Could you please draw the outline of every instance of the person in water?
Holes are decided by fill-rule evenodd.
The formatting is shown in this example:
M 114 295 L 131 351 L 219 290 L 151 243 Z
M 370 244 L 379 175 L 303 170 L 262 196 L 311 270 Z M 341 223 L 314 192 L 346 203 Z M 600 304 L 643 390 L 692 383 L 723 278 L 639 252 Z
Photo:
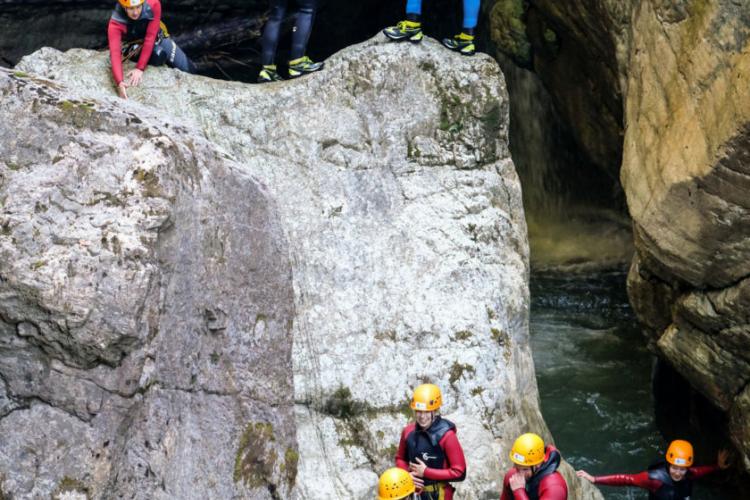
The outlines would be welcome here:
M 127 98 L 127 88 L 141 84 L 144 72 L 148 64 L 156 66 L 165 64 L 189 73 L 194 73 L 196 69 L 193 63 L 171 39 L 165 25 L 161 21 L 161 4 L 159 0 L 118 0 L 109 22 L 107 31 L 112 73 L 118 95 L 123 98 Z M 123 77 L 123 60 L 137 57 L 136 67 Z M 123 48 L 123 41 L 127 42 Z
M 288 63 L 288 74 L 292 79 L 306 74 L 321 70 L 325 64 L 321 62 L 314 62 L 305 55 L 306 49 L 311 32 L 317 7 L 317 0 L 295 0 L 298 8 L 295 18 L 295 24 L 293 29 L 290 59 Z M 262 68 L 258 76 L 258 83 L 277 81 L 282 79 L 277 70 L 275 61 L 277 48 L 279 40 L 282 22 L 287 9 L 287 0 L 270 0 L 271 8 L 268 20 L 263 31 L 261 43 L 262 47 L 261 58 Z
M 726 469 L 730 466 L 728 450 L 719 451 L 716 465 L 693 467 L 693 446 L 686 440 L 676 440 L 671 442 L 665 456 L 665 460 L 661 460 L 651 466 L 645 471 L 635 474 L 620 474 L 601 476 L 593 476 L 582 469 L 577 472 L 577 476 L 598 485 L 617 486 L 631 486 L 649 490 L 649 500 L 689 500 L 692 493 L 693 481 L 721 469 Z
M 457 437 L 455 424 L 437 414 L 442 402 L 441 390 L 434 384 L 421 384 L 414 391 L 411 404 L 416 420 L 408 424 L 402 431 L 395 461 L 398 468 L 409 471 L 417 489 L 416 497 L 420 500 L 453 500 L 454 488 L 449 482 L 464 481 L 466 474 L 466 464 L 463 451 Z
M 415 491 L 415 485 L 410 473 L 397 467 L 393 467 L 385 471 L 379 478 L 377 500 L 404 500 L 412 498 Z
M 461 32 L 452 38 L 443 39 L 442 44 L 451 50 L 470 56 L 476 52 L 474 40 L 480 7 L 480 0 L 463 0 L 463 27 Z M 407 0 L 406 7 L 406 19 L 393 26 L 385 28 L 382 32 L 390 39 L 396 41 L 408 40 L 414 43 L 419 43 L 423 38 L 421 19 L 421 0 Z
M 518 437 L 512 447 L 509 455 L 510 459 L 515 465 L 505 473 L 500 500 L 566 500 L 568 496 L 567 485 L 564 478 L 557 470 L 561 461 L 561 455 L 553 445 L 546 446 L 541 437 L 533 433 L 527 433 Z

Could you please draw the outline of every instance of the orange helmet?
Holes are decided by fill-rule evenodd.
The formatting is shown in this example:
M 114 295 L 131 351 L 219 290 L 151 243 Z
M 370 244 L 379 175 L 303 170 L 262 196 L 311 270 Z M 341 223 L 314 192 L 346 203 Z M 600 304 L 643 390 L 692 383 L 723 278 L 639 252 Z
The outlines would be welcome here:
M 545 453 L 545 446 L 541 437 L 533 433 L 527 433 L 518 437 L 514 443 L 510 452 L 509 457 L 512 462 L 518 465 L 528 467 L 538 465 L 544 461 Z
M 380 476 L 378 487 L 378 500 L 400 500 L 405 498 L 415 492 L 415 486 L 412 478 L 408 471 L 395 467 L 387 470 Z
M 434 411 L 440 408 L 442 403 L 441 392 L 438 386 L 431 384 L 422 384 L 415 388 L 410 406 L 413 410 L 422 411 Z
M 673 440 L 670 444 L 666 453 L 666 458 L 667 462 L 673 465 L 684 467 L 688 467 L 692 466 L 694 457 L 692 445 L 688 441 L 682 440 Z
M 143 4 L 145 0 L 118 0 L 120 5 L 124 8 L 130 8 L 137 7 Z

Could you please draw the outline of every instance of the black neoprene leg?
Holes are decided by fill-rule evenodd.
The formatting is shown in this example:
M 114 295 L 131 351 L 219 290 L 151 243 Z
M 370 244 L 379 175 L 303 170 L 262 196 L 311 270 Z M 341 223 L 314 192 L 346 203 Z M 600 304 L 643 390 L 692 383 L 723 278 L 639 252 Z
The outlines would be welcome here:
M 305 55 L 307 46 L 311 33 L 317 6 L 317 0 L 297 0 L 299 9 L 296 15 L 295 25 L 292 39 L 292 43 L 290 56 L 290 60 L 295 60 Z
M 271 0 L 271 10 L 262 35 L 262 45 L 261 64 L 266 65 L 274 64 L 275 57 L 279 39 L 281 26 L 286 10 L 287 0 Z

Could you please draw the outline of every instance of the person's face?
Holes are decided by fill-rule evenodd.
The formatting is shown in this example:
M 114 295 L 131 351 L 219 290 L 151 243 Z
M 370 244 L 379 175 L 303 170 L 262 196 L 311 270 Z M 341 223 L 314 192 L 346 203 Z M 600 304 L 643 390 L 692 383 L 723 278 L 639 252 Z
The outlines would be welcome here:
M 428 411 L 423 411 L 415 410 L 415 419 L 417 424 L 422 428 L 427 429 L 432 423 L 434 419 L 434 412 Z
M 136 7 L 126 7 L 125 9 L 127 14 L 129 18 L 133 20 L 137 20 L 140 18 L 143 6 L 143 4 L 140 5 Z
M 524 476 L 526 480 L 530 479 L 533 474 L 533 467 L 516 465 L 517 472 Z
M 676 482 L 680 481 L 684 479 L 688 469 L 687 467 L 679 466 L 670 464 L 669 469 L 669 473 L 672 480 Z

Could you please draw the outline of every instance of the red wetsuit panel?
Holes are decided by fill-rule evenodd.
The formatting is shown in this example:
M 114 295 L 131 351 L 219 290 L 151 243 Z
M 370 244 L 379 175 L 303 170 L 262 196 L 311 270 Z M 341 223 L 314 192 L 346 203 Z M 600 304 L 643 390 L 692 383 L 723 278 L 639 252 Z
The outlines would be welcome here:
M 568 497 L 567 484 L 559 472 L 555 472 L 544 477 L 541 481 L 539 487 L 539 500 L 566 500 Z M 499 500 L 530 500 L 525 489 L 521 488 L 515 491 L 511 490 L 509 482 L 511 476 L 518 472 L 515 467 L 507 471 L 504 478 L 502 492 Z
M 466 468 L 465 457 L 461 446 L 454 430 L 448 430 L 438 443 L 445 452 L 444 468 L 439 469 L 427 467 L 424 472 L 424 478 L 429 480 L 446 482 L 459 479 L 465 474 Z M 395 459 L 396 466 L 405 470 L 409 470 L 407 447 L 407 437 L 415 430 L 416 424 L 411 423 L 403 429 L 400 439 L 399 445 Z M 453 496 L 453 488 L 449 484 L 445 491 L 445 500 L 452 500 Z
M 127 25 L 114 20 L 110 19 L 108 27 L 108 40 L 113 78 L 118 86 L 123 79 L 121 55 L 122 38 L 127 32 Z M 148 23 L 142 49 L 136 67 L 142 71 L 146 68 L 154 47 L 157 35 L 160 29 L 161 9 L 161 5 L 159 0 L 146 0 L 153 12 L 153 19 Z
M 611 486 L 631 486 L 646 489 L 651 492 L 655 492 L 662 486 L 662 482 L 658 480 L 650 479 L 647 471 L 635 474 L 619 474 L 603 476 L 595 476 L 595 484 Z M 689 468 L 691 479 L 698 479 L 719 469 L 717 465 L 705 466 L 693 467 Z

